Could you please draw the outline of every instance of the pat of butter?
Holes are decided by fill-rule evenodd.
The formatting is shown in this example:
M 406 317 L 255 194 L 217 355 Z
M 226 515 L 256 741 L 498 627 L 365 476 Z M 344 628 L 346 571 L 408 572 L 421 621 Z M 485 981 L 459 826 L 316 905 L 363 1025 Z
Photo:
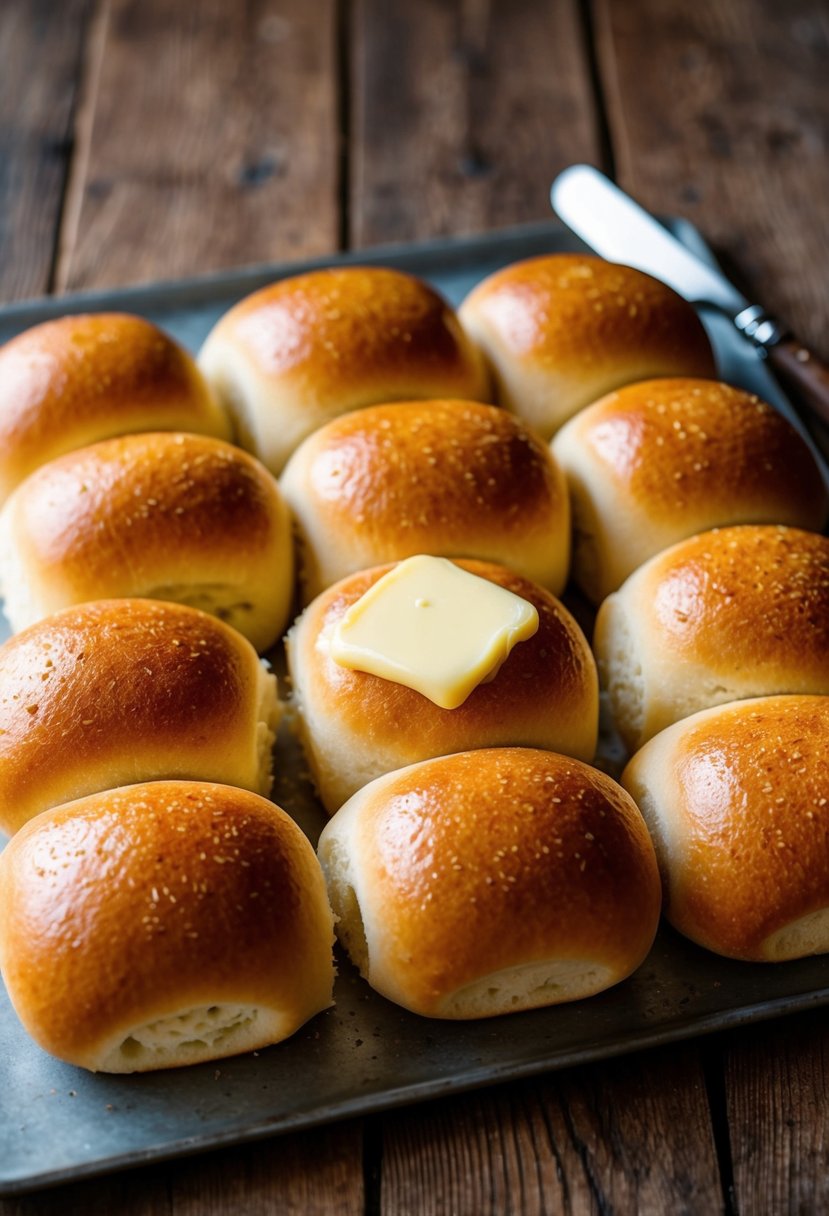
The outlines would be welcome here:
M 532 636 L 539 627 L 537 608 L 521 597 L 442 558 L 418 555 L 403 561 L 385 575 L 348 609 L 331 635 L 330 656 L 344 667 L 367 672 L 412 688 L 447 710 L 460 706 L 477 685 L 492 677 L 515 644 Z

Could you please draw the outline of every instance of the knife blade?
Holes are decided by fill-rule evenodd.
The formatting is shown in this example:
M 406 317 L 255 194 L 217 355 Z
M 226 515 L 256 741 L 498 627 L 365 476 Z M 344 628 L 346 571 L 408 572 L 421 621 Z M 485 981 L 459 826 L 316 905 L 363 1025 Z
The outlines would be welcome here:
M 829 369 L 814 353 L 792 337 L 787 330 L 760 305 L 751 303 L 718 269 L 702 261 L 662 226 L 655 218 L 591 165 L 573 165 L 558 175 L 551 188 L 551 203 L 558 216 L 589 246 L 606 259 L 626 264 L 660 279 L 692 303 L 710 306 L 722 312 L 753 345 L 760 356 L 768 356 L 776 370 L 824 423 L 829 423 Z

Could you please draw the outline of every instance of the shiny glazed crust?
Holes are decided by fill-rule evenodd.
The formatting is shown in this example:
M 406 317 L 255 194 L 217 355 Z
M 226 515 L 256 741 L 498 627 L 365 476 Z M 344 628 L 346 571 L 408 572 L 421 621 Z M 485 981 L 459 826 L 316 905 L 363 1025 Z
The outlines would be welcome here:
M 450 306 L 419 278 L 372 266 L 347 266 L 338 270 L 318 270 L 286 279 L 253 293 L 220 318 L 198 357 L 199 365 L 233 417 L 244 445 L 277 474 L 288 458 L 306 436 L 341 413 L 378 402 L 451 396 L 487 401 L 491 394 L 482 359 L 462 330 Z
M 489 382 L 480 355 L 464 334 L 452 310 L 434 290 L 415 277 L 388 268 L 350 267 L 317 271 L 282 280 L 247 297 L 222 317 L 206 340 L 198 359 L 203 372 L 235 419 L 244 445 L 257 454 L 274 473 L 279 473 L 291 453 L 306 436 L 332 418 L 352 409 L 381 402 L 419 398 L 457 397 L 478 400 L 490 400 Z
M 292 456 L 279 483 L 298 524 L 302 553 L 301 572 L 306 602 L 342 577 L 368 567 L 422 553 L 452 557 L 474 557 L 506 563 L 525 576 L 560 594 L 567 577 L 570 533 L 569 501 L 563 475 L 545 444 L 515 417 L 495 407 L 470 402 L 439 400 L 367 407 L 334 420 L 309 437 Z
M 829 951 L 829 697 L 791 695 L 749 700 L 708 709 L 664 731 L 638 751 L 621 777 L 642 810 L 653 836 L 664 884 L 667 917 L 679 931 L 712 951 L 732 958 L 771 962 Z
M 230 438 L 229 423 L 190 355 L 148 320 L 124 314 L 103 313 L 68 316 L 39 324 L 8 341 L 0 350 L 0 503 L 33 469 L 66 452 L 116 435 L 149 430 L 183 430 Z
M 529 259 L 501 269 L 473 289 L 458 312 L 465 329 L 485 355 L 496 382 L 499 402 L 510 407 L 546 438 L 550 438 L 569 417 L 606 393 L 627 383 L 659 376 L 714 376 L 715 366 L 708 340 L 692 306 L 665 285 L 639 271 L 588 255 L 556 254 Z
M 95 795 L 44 813 L 17 833 L 0 859 L 0 965 L 12 1001 L 24 1026 L 43 1048 L 64 1060 L 88 1069 L 121 1072 L 176 1066 L 262 1047 L 294 1032 L 307 1019 L 333 1002 L 332 918 L 320 869 L 309 842 L 285 812 L 257 795 L 225 786 L 191 782 L 153 782 Z M 199 1041 L 174 1036 L 196 1010 L 225 1016 L 230 1008 L 232 1024 L 221 1029 L 204 1028 Z M 163 1045 L 144 1045 L 166 1032 Z
M 27 629 L 0 647 L 0 830 L 11 833 L 44 809 L 101 790 L 151 778 L 188 777 L 240 785 L 266 795 L 271 785 L 271 750 L 279 715 L 275 678 L 260 663 L 251 645 L 231 628 L 195 609 L 147 600 L 99 601 L 66 610 Z
M 384 776 L 357 793 L 325 827 L 318 846 L 340 934 L 367 981 L 383 995 L 422 1015 L 448 1018 L 487 1016 L 583 997 L 622 980 L 642 962 L 654 938 L 659 915 L 660 891 L 655 856 L 645 825 L 634 803 L 611 778 L 574 760 L 543 751 L 513 747 L 464 753 L 421 763 Z
M 260 463 L 236 447 L 208 437 L 164 432 L 125 436 L 70 453 L 37 470 L 14 493 L 0 515 L 0 547 L 8 616 L 16 630 L 68 605 L 101 598 L 139 596 L 187 603 L 218 615 L 243 633 L 261 651 L 276 642 L 287 622 L 293 590 L 293 554 L 289 513 L 274 479 Z
M 598 724 L 598 699 L 596 667 L 587 642 L 573 618 L 550 593 L 502 566 L 474 561 L 457 561 L 458 566 L 493 581 L 534 604 L 539 612 L 539 629 L 532 638 L 517 644 L 492 681 L 480 684 L 460 707 L 448 711 L 406 686 L 337 664 L 329 655 L 325 640 L 347 609 L 391 567 L 383 566 L 348 577 L 318 597 L 299 618 L 287 638 L 288 660 L 300 733 L 314 779 L 326 809 L 332 813 L 361 786 L 386 772 L 431 757 L 470 749 L 506 745 L 542 747 L 590 760 L 595 752 Z
M 651 559 L 604 602 L 597 617 L 594 646 L 603 683 L 608 687 L 616 724 L 631 749 L 667 726 L 704 708 L 742 698 L 784 693 L 829 693 L 829 539 L 815 533 L 784 527 L 747 525 L 709 531 L 680 543 Z
M 781 414 L 752 394 L 716 381 L 676 378 L 648 381 L 623 388 L 580 412 L 554 437 L 553 451 L 566 472 L 573 501 L 574 529 L 574 577 L 596 604 L 613 591 L 644 561 L 682 539 L 715 526 L 743 523 L 774 523 L 821 530 L 829 507 L 825 482 L 808 445 Z

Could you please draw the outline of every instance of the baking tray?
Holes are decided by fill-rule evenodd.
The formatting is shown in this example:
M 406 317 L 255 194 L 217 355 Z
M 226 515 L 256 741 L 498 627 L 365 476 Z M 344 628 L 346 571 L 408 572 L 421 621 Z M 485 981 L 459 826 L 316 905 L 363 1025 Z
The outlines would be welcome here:
M 686 1038 L 829 1002 L 829 957 L 765 966 L 732 962 L 707 953 L 663 927 L 646 962 L 632 978 L 608 992 L 579 1003 L 470 1023 L 432 1022 L 403 1011 L 374 993 L 342 958 L 334 1008 L 316 1017 L 288 1042 L 254 1054 L 180 1070 L 123 1077 L 92 1075 L 54 1060 L 28 1040 L 0 987 L 0 1195 L 8 1195 L 127 1167 L 260 1138 Z M 350 263 L 393 265 L 425 276 L 456 304 L 482 276 L 513 260 L 540 253 L 583 249 L 577 239 L 559 225 L 550 223 L 473 238 L 375 250 L 299 264 L 261 267 L 186 282 L 44 299 L 0 310 L 0 341 L 37 321 L 70 312 L 118 308 L 148 315 L 194 351 L 218 316 L 242 295 L 280 276 L 319 265 Z M 792 418 L 792 411 L 749 346 L 717 315 L 702 315 L 717 352 L 721 376 L 769 398 Z M 315 840 L 324 819 L 304 781 L 290 737 L 281 736 L 282 774 L 274 794 Z M 676 220 L 668 226 L 691 247 L 710 257 L 694 228 Z

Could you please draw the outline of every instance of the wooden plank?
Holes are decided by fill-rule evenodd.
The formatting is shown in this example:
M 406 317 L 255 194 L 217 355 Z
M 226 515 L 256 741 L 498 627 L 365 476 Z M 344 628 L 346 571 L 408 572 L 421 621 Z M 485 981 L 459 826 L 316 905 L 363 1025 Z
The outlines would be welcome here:
M 417 1211 L 418 1216 L 478 1216 L 483 1212 L 520 1213 L 524 1216 L 550 1216 L 554 1213 L 635 1212 L 716 1213 L 724 1207 L 698 1048 L 690 1046 L 630 1057 L 531 1082 L 519 1083 L 387 1117 L 383 1120 L 382 1209 L 384 1216 L 400 1216 Z
M 747 1214 L 766 1212 L 820 1212 L 829 1210 L 829 1176 L 826 1165 L 829 1148 L 829 1035 L 826 1030 L 826 1014 L 823 1010 L 752 1028 L 727 1036 L 725 1076 L 736 1211 Z
M 120 1175 L 81 1183 L 17 1199 L 0 1200 L 0 1216 L 65 1216 L 70 1213 L 82 1213 L 86 1216 L 196 1216 L 265 1216 L 274 1212 L 284 1216 L 363 1216 L 362 1123 L 356 1120 L 346 1123 Z
M 666 4 L 661 0 L 596 0 L 596 26 L 600 62 L 619 182 L 653 210 L 687 214 L 722 251 L 756 298 L 795 328 L 802 339 L 829 354 L 829 301 L 824 285 L 829 277 L 829 226 L 826 222 L 826 200 L 829 195 L 829 158 L 826 146 L 829 127 L 829 90 L 826 86 L 826 64 L 829 57 L 829 12 L 823 0 L 696 0 L 691 4 Z
M 476 231 L 550 217 L 548 191 L 553 175 L 573 159 L 598 163 L 598 134 L 576 0 L 463 0 L 419 0 L 356 0 L 354 5 L 351 133 L 350 232 L 354 246 Z
M 5 301 L 41 294 L 49 289 L 58 227 L 70 157 L 73 106 L 91 0 L 66 0 L 58 5 L 51 0 L 18 0 L 0 4 L 0 42 L 3 64 L 0 74 L 0 300 Z
M 78 152 L 70 184 L 57 276 L 60 288 L 98 287 L 202 273 L 244 263 L 311 255 L 335 248 L 338 234 L 335 1 L 253 0 L 245 5 L 206 0 L 174 5 L 165 0 L 103 0 L 78 120 Z

